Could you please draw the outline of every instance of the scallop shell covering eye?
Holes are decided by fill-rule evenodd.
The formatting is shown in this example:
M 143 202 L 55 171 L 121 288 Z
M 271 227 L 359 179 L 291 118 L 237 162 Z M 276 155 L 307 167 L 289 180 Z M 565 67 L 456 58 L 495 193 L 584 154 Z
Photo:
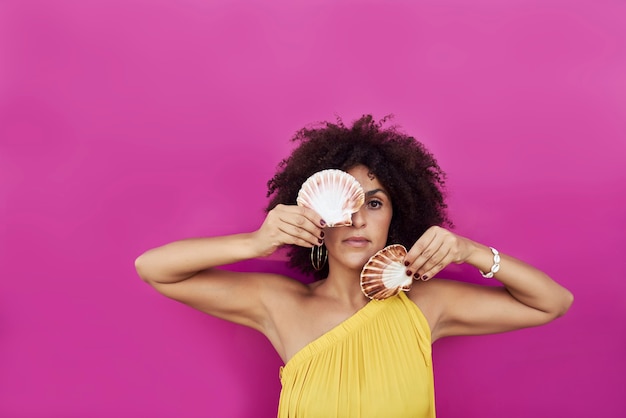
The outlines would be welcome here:
M 352 225 L 352 214 L 358 211 L 364 202 L 364 192 L 358 181 L 351 175 L 343 171 L 335 169 L 328 169 L 316 173 L 309 177 L 302 185 L 297 198 L 297 204 L 312 209 L 321 216 L 329 227 L 344 226 Z
M 410 290 L 412 282 L 412 277 L 406 275 L 406 268 L 403 262 L 407 252 L 405 247 L 399 244 L 395 244 L 386 247 L 374 254 L 365 265 L 362 270 L 360 278 L 361 289 L 366 296 L 371 299 L 385 299 L 389 297 L 397 295 L 400 291 L 406 291 Z

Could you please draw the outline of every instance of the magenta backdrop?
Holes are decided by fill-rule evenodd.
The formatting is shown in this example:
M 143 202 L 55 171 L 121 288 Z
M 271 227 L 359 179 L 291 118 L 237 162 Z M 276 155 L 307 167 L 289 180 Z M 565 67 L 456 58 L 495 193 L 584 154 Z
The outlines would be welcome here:
M 56 0 L 4 0 L 0 8 L 0 417 L 270 417 L 276 414 L 279 358 L 259 333 L 205 315 L 158 295 L 137 277 L 132 262 L 145 249 L 185 237 L 253 230 L 262 222 L 266 182 L 292 145 L 287 141 L 303 124 L 342 116 L 348 123 L 365 113 L 396 115 L 395 122 L 427 144 L 449 175 L 450 210 L 458 231 L 542 267 L 576 294 L 576 301 L 568 315 L 544 327 L 495 336 L 452 338 L 434 344 L 439 417 L 626 417 L 626 270 L 625 255 L 626 127 L 626 4 L 621 1 L 396 1 Z M 250 261 L 236 268 L 287 271 L 279 260 Z M 448 276 L 481 282 L 471 268 L 448 268 Z

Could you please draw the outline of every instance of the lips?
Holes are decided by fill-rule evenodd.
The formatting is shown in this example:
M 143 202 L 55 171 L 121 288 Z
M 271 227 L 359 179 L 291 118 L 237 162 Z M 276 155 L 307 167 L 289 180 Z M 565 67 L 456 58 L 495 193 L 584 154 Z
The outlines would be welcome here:
M 348 239 L 343 240 L 343 242 L 349 245 L 358 246 L 362 246 L 367 245 L 370 241 L 364 237 L 360 236 L 354 236 L 350 237 L 346 238 Z

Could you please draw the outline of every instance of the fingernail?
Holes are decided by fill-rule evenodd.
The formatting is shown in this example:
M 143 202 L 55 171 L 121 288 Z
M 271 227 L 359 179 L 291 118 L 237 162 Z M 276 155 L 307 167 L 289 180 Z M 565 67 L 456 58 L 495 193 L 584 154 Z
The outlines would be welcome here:
M 323 241 L 320 237 L 318 240 L 319 244 L 322 244 L 323 242 Z
M 321 231 L 320 236 L 322 238 L 323 238 L 325 234 L 323 233 L 325 232 Z
M 321 226 L 325 226 L 326 224 L 326 223 L 323 219 L 321 220 L 320 221 Z
M 418 273 L 417 273 L 412 276 L 416 279 L 420 279 L 420 277 Z
M 413 273 L 409 270 L 407 270 L 406 273 L 407 276 L 411 276 Z
M 421 279 L 425 281 L 428 280 L 428 276 L 427 275 L 423 275 Z
M 405 261 L 404 264 L 405 266 L 409 266 L 410 263 L 407 261 Z

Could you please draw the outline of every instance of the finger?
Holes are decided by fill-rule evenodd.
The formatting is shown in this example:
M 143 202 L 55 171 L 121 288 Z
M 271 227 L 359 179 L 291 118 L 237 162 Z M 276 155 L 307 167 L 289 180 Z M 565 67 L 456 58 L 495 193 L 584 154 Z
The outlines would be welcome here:
M 318 245 L 320 244 L 324 237 L 324 232 L 321 227 L 315 225 L 309 220 L 297 214 L 295 218 L 287 216 L 281 219 L 281 230 L 287 234 L 303 239 Z
M 417 273 L 424 274 L 442 261 L 450 252 L 450 247 L 445 240 L 437 240 L 437 239 L 432 242 L 430 247 L 425 250 L 423 254 L 431 253 L 430 257 L 425 260 L 421 266 L 416 268 Z M 436 247 L 437 243 L 440 246 Z
M 436 238 L 423 251 L 410 267 L 415 274 L 421 275 L 430 269 L 435 262 L 440 260 L 443 256 L 441 255 L 442 249 L 442 241 Z
M 286 238 L 292 243 L 303 246 L 305 245 L 302 241 L 307 242 L 310 246 L 317 245 L 321 245 L 323 241 L 324 233 L 321 228 L 313 223 L 307 216 L 315 213 L 304 208 L 293 207 L 281 215 L 279 228 L 285 235 L 292 238 Z
M 306 218 L 301 208 L 295 206 L 277 205 L 267 216 L 261 228 L 272 242 L 272 245 L 276 247 L 286 244 L 293 244 L 309 248 L 315 245 L 321 245 L 323 235 L 323 231 Z
M 317 213 L 311 209 L 299 206 L 284 206 L 279 218 L 285 222 L 304 229 L 315 235 L 319 238 L 323 238 L 322 228 L 325 223 Z
M 423 268 L 429 260 L 439 251 L 443 243 L 442 235 L 434 234 L 426 246 L 418 241 L 411 250 L 412 255 L 417 254 L 413 261 L 408 266 L 411 271 L 415 273 L 418 272 L 424 272 L 429 269 Z
M 415 264 L 415 261 L 432 242 L 436 235 L 433 229 L 429 228 L 416 242 L 409 250 L 405 258 L 404 264 L 408 267 Z
M 416 274 L 416 278 L 420 278 L 421 280 L 426 281 L 432 278 L 442 270 L 450 263 L 452 259 L 452 255 L 449 247 L 442 246 L 438 252 L 432 257 L 428 261 Z
M 313 210 L 313 209 L 301 206 L 294 206 L 294 208 L 297 208 L 298 212 L 303 216 L 313 223 L 313 224 L 322 228 L 326 226 L 326 223 L 319 214 Z
M 321 231 L 322 227 L 322 220 L 319 215 L 312 210 L 301 206 L 297 206 L 293 205 L 289 206 L 285 205 L 276 206 L 277 211 L 276 213 L 281 222 L 285 222 L 298 227 L 306 229 L 310 232 Z
M 301 246 L 311 247 L 315 245 L 320 245 L 323 243 L 323 239 L 311 233 L 303 228 L 286 223 L 281 223 L 279 226 L 279 230 L 282 235 L 282 241 L 286 244 L 293 244 Z

